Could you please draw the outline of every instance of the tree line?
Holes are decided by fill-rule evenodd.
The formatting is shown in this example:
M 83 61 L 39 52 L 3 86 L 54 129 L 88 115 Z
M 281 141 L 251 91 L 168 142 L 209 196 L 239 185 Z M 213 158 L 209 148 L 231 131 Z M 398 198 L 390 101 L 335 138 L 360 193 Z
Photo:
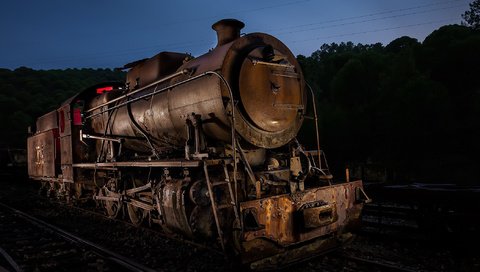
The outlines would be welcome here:
M 36 118 L 48 112 L 58 108 L 59 105 L 78 92 L 97 83 L 105 81 L 124 81 L 124 72 L 107 69 L 77 69 L 55 70 L 33 70 L 24 66 L 14 70 L 4 69 L 0 69 L 0 126 L 2 127 L 0 135 L 0 148 L 10 147 L 25 148 L 26 144 L 27 127 L 35 123 Z
M 472 27 L 457 25 L 448 25 L 434 31 L 421 43 L 411 37 L 401 37 L 384 46 L 380 44 L 354 44 L 350 42 L 325 44 L 309 56 L 298 56 L 307 80 L 317 92 L 322 148 L 326 151 L 327 157 L 339 173 L 343 167 L 361 164 L 380 165 L 389 170 L 390 179 L 409 181 L 430 181 L 460 183 L 476 182 L 480 147 L 480 31 Z M 305 135 L 312 135 L 312 128 L 302 131 Z

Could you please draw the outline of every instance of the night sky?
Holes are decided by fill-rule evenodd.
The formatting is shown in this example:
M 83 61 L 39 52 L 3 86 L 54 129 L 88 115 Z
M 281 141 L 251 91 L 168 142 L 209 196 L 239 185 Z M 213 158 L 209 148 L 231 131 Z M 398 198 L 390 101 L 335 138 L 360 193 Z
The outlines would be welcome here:
M 152 56 L 162 51 L 188 52 L 197 57 L 216 45 L 216 36 L 210 25 L 222 18 L 236 18 L 247 24 L 241 33 L 262 32 L 271 34 L 279 38 L 296 54 L 310 55 L 324 43 L 351 41 L 355 43 L 373 43 L 380 42 L 385 45 L 394 39 L 405 35 L 422 40 L 434 30 L 444 25 L 461 23 L 461 13 L 468 10 L 468 0 L 445 1 L 425 0 L 421 1 L 413 0 L 394 1 L 370 0 L 357 1 L 353 0 L 335 1 L 297 0 L 187 1 L 171 1 L 79 0 L 73 1 L 50 0 L 38 1 L 13 0 L 3 1 L 0 13 L 0 67 L 12 69 L 22 66 L 38 69 L 92 68 L 114 68 L 135 60 Z

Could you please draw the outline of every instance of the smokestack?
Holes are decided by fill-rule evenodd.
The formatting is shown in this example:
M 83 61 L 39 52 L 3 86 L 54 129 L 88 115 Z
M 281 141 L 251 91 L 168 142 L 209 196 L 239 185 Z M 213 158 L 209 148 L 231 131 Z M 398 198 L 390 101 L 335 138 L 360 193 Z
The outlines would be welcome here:
M 245 25 L 244 23 L 238 20 L 234 19 L 223 19 L 213 24 L 212 27 L 217 33 L 217 47 L 218 47 L 225 44 L 230 42 L 240 37 L 240 31 Z

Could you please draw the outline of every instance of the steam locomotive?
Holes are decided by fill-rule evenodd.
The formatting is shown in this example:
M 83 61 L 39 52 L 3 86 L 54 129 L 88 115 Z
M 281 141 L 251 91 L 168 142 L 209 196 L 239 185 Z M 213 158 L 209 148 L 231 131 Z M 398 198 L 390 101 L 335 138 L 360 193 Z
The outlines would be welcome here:
M 144 223 L 158 224 L 166 234 L 176 234 L 195 241 L 212 244 L 254 269 L 274 268 L 310 257 L 339 246 L 351 237 L 350 233 L 357 225 L 366 196 L 361 181 L 334 182 L 327 165 L 325 157 L 318 144 L 318 126 L 314 137 L 317 142 L 316 150 L 307 150 L 295 139 L 311 104 L 314 110 L 313 120 L 317 120 L 313 93 L 306 83 L 298 62 L 288 48 L 276 38 L 264 33 L 255 33 L 239 36 L 244 23 L 233 19 L 224 19 L 212 25 L 218 36 L 218 45 L 205 54 L 195 58 L 188 54 L 165 52 L 126 65 L 126 82 L 105 82 L 84 90 L 68 100 L 57 109 L 38 118 L 35 131 L 28 138 L 28 172 L 31 179 L 41 181 L 46 192 L 78 201 L 93 198 L 111 218 L 124 214 L 135 226 Z

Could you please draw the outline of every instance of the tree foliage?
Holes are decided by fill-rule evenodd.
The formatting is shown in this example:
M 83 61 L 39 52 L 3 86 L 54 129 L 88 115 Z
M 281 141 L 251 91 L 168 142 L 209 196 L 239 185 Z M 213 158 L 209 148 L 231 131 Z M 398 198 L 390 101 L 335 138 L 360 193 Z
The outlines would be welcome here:
M 75 69 L 38 71 L 23 67 L 14 70 L 0 69 L 0 123 L 2 127 L 2 132 L 0 135 L 0 147 L 25 147 L 26 143 L 26 139 L 27 127 L 35 123 L 36 118 L 48 112 L 57 108 L 63 102 L 76 93 L 90 86 L 103 81 L 114 81 L 118 80 L 123 81 L 124 73 L 110 70 L 111 69 Z
M 480 29 L 480 0 L 475 0 L 469 4 L 470 9 L 466 11 L 465 12 L 462 16 L 462 17 L 468 25 L 475 29 Z
M 346 163 L 357 163 L 374 162 L 382 165 L 396 173 L 397 179 L 405 181 L 409 179 L 460 182 L 475 176 L 474 170 L 480 161 L 476 154 L 480 149 L 479 141 L 480 135 L 480 66 L 480 33 L 464 26 L 451 25 L 442 27 L 429 35 L 422 44 L 410 37 L 401 37 L 384 46 L 378 44 L 368 45 L 347 43 L 323 45 L 309 57 L 299 56 L 298 60 L 304 69 L 306 79 L 317 91 L 322 147 L 326 152 L 331 164 L 340 172 Z M 313 130 L 304 128 L 301 136 L 312 148 L 314 143 L 310 141 Z

